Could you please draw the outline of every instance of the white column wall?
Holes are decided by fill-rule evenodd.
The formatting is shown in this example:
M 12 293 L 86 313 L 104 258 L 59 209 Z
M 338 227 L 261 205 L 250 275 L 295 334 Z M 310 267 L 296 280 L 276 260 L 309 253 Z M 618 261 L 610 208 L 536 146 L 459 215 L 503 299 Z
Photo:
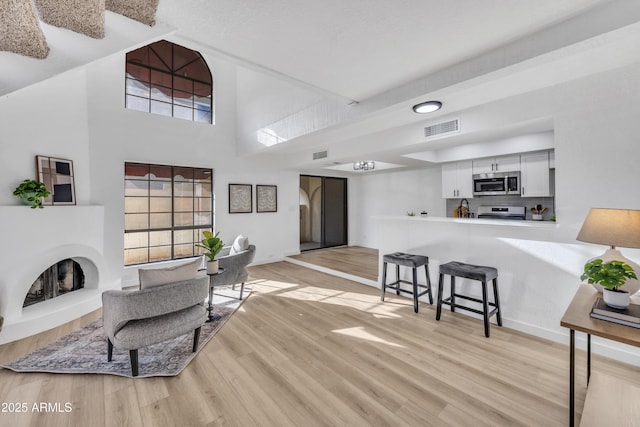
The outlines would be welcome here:
M 429 216 L 445 216 L 445 202 L 440 198 L 441 192 L 441 170 L 440 165 L 433 165 L 420 170 L 400 171 L 384 173 L 364 173 L 359 176 L 349 178 L 349 244 L 375 248 L 379 244 L 377 236 L 377 224 L 371 217 L 375 215 L 405 215 L 411 210 L 418 216 L 422 210 L 427 211 Z

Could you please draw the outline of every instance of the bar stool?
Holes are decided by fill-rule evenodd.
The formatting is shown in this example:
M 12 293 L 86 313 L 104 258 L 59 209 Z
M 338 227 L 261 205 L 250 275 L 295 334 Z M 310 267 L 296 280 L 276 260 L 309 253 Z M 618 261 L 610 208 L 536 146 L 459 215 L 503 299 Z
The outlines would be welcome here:
M 413 295 L 414 311 L 418 313 L 418 298 L 427 293 L 429 297 L 429 303 L 433 305 L 431 286 L 431 282 L 428 267 L 428 257 L 419 255 L 410 254 L 399 252 L 383 255 L 383 269 L 381 302 L 385 297 L 385 292 L 387 288 L 395 289 L 398 296 L 401 292 Z M 386 284 L 387 270 L 387 263 L 391 263 L 396 265 L 396 281 Z M 400 279 L 400 266 L 411 267 L 413 280 L 412 282 Z M 419 284 L 417 280 L 417 268 L 424 265 L 425 269 L 426 277 L 426 285 Z M 412 291 L 406 290 L 401 288 L 401 283 L 412 284 Z M 418 288 L 422 288 L 427 289 L 418 294 Z
M 492 315 L 496 314 L 496 318 L 498 326 L 502 326 L 501 316 L 498 292 L 497 281 L 498 272 L 496 268 L 484 266 L 480 266 L 453 261 L 445 264 L 440 265 L 437 304 L 436 320 L 440 321 L 442 304 L 446 304 L 450 306 L 451 311 L 455 313 L 455 308 L 459 308 L 479 314 L 483 314 L 485 336 L 490 337 L 489 326 L 489 320 Z M 482 284 L 482 299 L 473 298 L 468 296 L 455 293 L 455 277 L 460 277 L 480 281 Z M 442 299 L 444 277 L 445 273 L 451 276 L 451 282 L 450 297 Z M 480 310 L 456 304 L 456 298 L 460 298 L 482 304 L 482 310 Z M 492 280 L 493 286 L 494 302 L 489 302 L 487 294 L 487 282 Z M 489 307 L 494 307 L 490 311 Z

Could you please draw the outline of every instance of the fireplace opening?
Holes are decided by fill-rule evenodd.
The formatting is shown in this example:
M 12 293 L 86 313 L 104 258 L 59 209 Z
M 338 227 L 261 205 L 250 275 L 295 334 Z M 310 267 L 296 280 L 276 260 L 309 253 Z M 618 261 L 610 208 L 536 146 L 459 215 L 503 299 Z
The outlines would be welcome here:
M 25 307 L 54 298 L 61 295 L 80 289 L 84 287 L 85 278 L 82 269 L 78 263 L 71 259 L 65 259 L 53 265 L 46 270 L 35 280 L 27 294 L 24 301 L 23 307 Z

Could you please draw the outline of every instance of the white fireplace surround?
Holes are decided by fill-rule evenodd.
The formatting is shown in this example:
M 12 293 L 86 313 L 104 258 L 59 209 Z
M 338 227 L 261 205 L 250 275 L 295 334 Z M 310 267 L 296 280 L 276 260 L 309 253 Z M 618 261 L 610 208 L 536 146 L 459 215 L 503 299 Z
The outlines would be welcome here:
M 0 333 L 0 344 L 12 341 L 38 333 L 77 318 L 100 307 L 102 291 L 110 288 L 119 287 L 119 283 L 105 283 L 104 232 L 104 207 L 92 205 L 88 206 L 49 206 L 42 209 L 31 209 L 25 206 L 0 206 L 2 221 L 0 225 L 3 252 L 0 264 L 0 313 L 5 319 L 4 327 Z M 41 273 L 54 264 L 69 257 L 80 264 L 85 276 L 85 288 L 52 299 L 23 308 L 24 299 L 31 286 Z

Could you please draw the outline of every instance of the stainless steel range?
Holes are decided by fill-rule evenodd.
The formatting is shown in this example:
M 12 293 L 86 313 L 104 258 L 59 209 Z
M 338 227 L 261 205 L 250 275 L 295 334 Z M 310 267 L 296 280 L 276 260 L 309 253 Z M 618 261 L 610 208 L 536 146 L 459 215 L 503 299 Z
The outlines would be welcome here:
M 494 219 L 502 219 L 525 220 L 526 216 L 526 207 L 522 206 L 478 206 L 477 218 Z

